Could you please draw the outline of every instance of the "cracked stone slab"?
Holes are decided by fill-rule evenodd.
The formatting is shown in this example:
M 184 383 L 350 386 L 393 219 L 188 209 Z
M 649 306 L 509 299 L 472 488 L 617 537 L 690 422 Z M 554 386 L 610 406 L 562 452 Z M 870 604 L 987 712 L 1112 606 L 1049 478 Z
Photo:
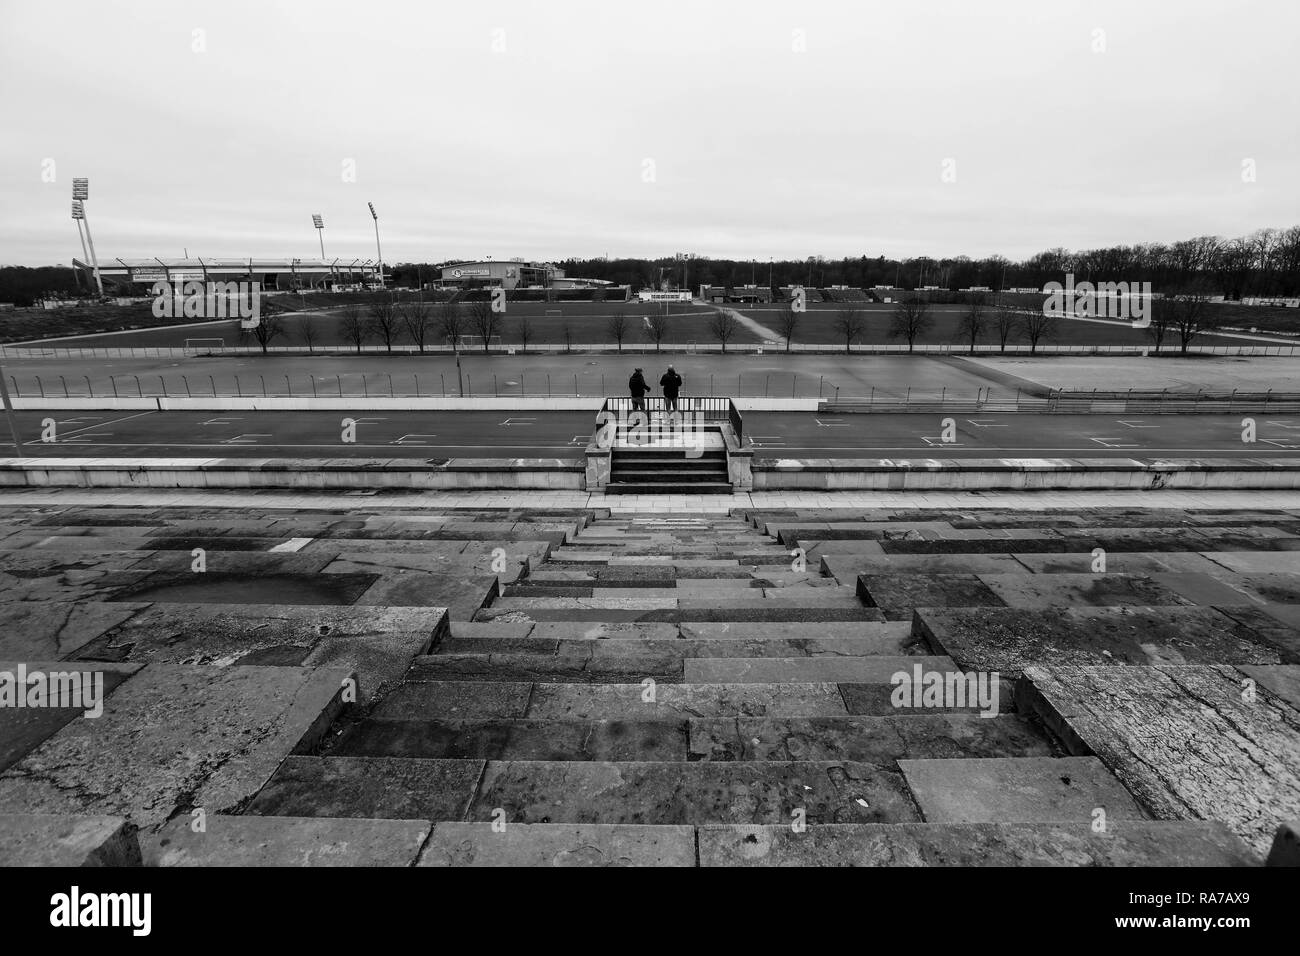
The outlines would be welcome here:
M 85 707 L 52 707 L 32 708 L 2 707 L 0 711 L 0 771 L 9 768 L 70 722 L 82 719 L 99 719 L 84 717 Z M 103 674 L 104 707 L 110 706 L 112 692 L 124 681 L 141 669 L 139 664 L 88 663 L 64 661 L 33 660 L 29 658 L 22 660 L 29 675 L 34 672 L 94 672 Z M 0 671 L 15 674 L 19 661 L 0 661 Z
M 1101 664 L 1197 664 L 1201 663 L 1268 664 L 1300 662 L 1300 657 L 1275 644 L 1264 631 L 1246 625 L 1211 607 L 1105 607 L 1087 608 L 1059 607 L 1048 609 L 1003 608 L 917 609 L 915 621 L 917 630 L 933 648 L 947 653 L 965 669 L 990 670 L 1013 676 L 1036 663 L 1080 665 Z
M 68 602 L 0 602 L 0 658 L 16 660 L 54 660 L 74 655 L 87 644 L 150 607 L 147 603 L 121 603 L 96 601 Z
M 605 824 L 510 824 L 502 831 L 495 831 L 491 824 L 448 822 L 435 825 L 433 835 L 419 860 L 418 866 L 528 866 L 532 867 L 595 866 L 668 866 L 694 867 L 695 863 L 695 829 L 690 826 L 660 826 Z
M 908 822 L 920 819 L 898 772 L 852 762 L 692 762 L 686 763 L 489 761 L 469 819 L 484 822 L 492 820 L 495 809 L 502 808 L 508 823 L 607 823 L 628 824 L 789 823 L 795 810 L 804 810 L 807 822 Z
M 482 760 L 453 760 L 412 758 L 291 756 L 284 761 L 248 807 L 247 814 L 264 816 L 351 817 L 412 820 L 463 820 L 484 767 Z
M 947 759 L 904 759 L 897 762 L 927 822 L 942 823 L 1040 823 L 1063 822 L 1092 823 L 1097 809 L 1103 809 L 1107 820 L 1138 820 L 1147 818 L 1141 807 L 1099 759 L 1091 757 L 1042 757 Z
M 0 603 L 21 602 L 64 602 L 105 601 L 118 596 L 128 601 L 124 594 L 149 576 L 149 570 L 60 568 L 52 567 L 42 571 L 0 570 Z
M 151 606 L 83 647 L 75 655 L 81 659 L 227 666 L 235 664 L 271 664 L 342 667 L 357 672 L 362 701 L 402 676 L 413 658 L 429 649 L 446 631 L 446 613 L 444 608 L 322 607 L 279 605 L 183 604 L 162 603 Z
M 429 573 L 393 570 L 376 577 L 372 574 L 366 575 L 374 582 L 355 599 L 356 606 L 383 606 L 406 607 L 436 606 L 445 608 L 453 620 L 469 620 L 484 604 L 491 603 L 497 591 L 497 576 L 468 573 Z M 368 566 L 337 561 L 329 565 L 321 578 L 350 578 L 357 572 L 366 570 Z
M 61 814 L 0 814 L 0 867 L 128 867 L 141 865 L 142 854 L 134 828 L 121 816 Z
M 1223 568 L 1214 561 L 1202 554 L 1194 552 L 1110 552 L 1106 554 L 1106 573 L 1152 574 L 1168 572 L 1213 574 L 1222 573 Z M 1035 553 L 1017 554 L 1010 556 L 1030 570 L 1040 574 L 1069 574 L 1090 573 L 1094 558 L 1089 551 L 1065 554 Z M 971 569 L 981 573 L 997 573 L 1000 569 L 987 572 Z
M 798 835 L 788 826 L 704 826 L 697 828 L 700 866 L 1072 866 L 1085 867 L 1192 866 L 1256 866 L 1259 860 L 1228 830 L 1220 824 L 1124 820 L 1112 823 L 1104 834 L 1093 833 L 1089 824 L 1032 823 L 1028 824 L 836 824 L 812 826 Z
M 1001 607 L 1007 603 L 974 574 L 923 574 L 912 572 L 907 574 L 860 575 L 857 580 L 857 594 L 866 606 L 880 608 L 889 620 L 911 620 L 913 609 L 924 607 Z
M 858 657 L 734 658 L 703 658 L 686 660 L 684 666 L 684 680 L 689 683 L 718 684 L 736 684 L 749 683 L 772 684 L 790 681 L 808 683 L 823 682 L 888 683 L 893 675 L 900 672 L 911 674 L 914 667 L 921 667 L 927 671 L 949 672 L 955 669 L 952 659 L 944 656 L 898 656 L 873 655 Z
M 188 814 L 169 822 L 156 833 L 143 833 L 140 837 L 145 866 L 245 867 L 250 866 L 296 867 L 412 866 L 432 828 L 425 820 L 235 816 L 211 814 L 205 818 L 205 832 L 193 832 Z
M 345 670 L 239 666 L 222 668 L 151 663 L 117 688 L 100 718 L 72 721 L 0 776 L 0 812 L 107 814 L 124 816 L 139 826 L 155 825 L 169 818 L 177 808 L 192 805 L 216 813 L 236 806 L 256 792 L 298 743 L 320 737 L 338 711 Z
M 1034 667 L 1026 672 L 1025 697 L 1072 751 L 1086 746 L 1160 819 L 1220 820 L 1257 853 L 1266 854 L 1278 825 L 1300 818 L 1300 712 L 1275 695 L 1257 692 L 1250 701 L 1243 700 L 1244 672 L 1225 666 L 1087 667 Z

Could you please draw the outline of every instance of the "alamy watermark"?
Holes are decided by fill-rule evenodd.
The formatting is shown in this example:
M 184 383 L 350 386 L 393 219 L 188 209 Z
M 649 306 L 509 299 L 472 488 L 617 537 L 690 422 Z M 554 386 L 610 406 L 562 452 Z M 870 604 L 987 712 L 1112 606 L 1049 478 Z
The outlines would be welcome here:
M 215 319 L 239 318 L 242 329 L 254 329 L 260 324 L 260 283 L 252 281 L 207 282 L 193 280 L 182 282 L 157 281 L 152 284 L 151 293 L 154 297 L 152 312 L 155 318 L 178 318 Z
M 1050 318 L 1103 318 L 1130 321 L 1133 328 L 1148 328 L 1151 322 L 1152 287 L 1150 282 L 1132 283 L 1126 281 L 1094 283 L 1086 280 L 1076 284 L 1073 273 L 1067 273 L 1064 284 L 1054 281 L 1046 283 L 1043 290 L 1048 296 L 1044 303 L 1044 315 Z
M 995 717 L 999 711 L 1000 672 L 970 672 L 925 670 L 918 662 L 911 671 L 897 671 L 890 677 L 890 684 L 896 685 L 891 695 L 891 704 L 896 708 L 933 708 L 952 709 L 979 708 L 981 717 Z
M 0 708 L 72 708 L 82 710 L 84 718 L 97 718 L 103 714 L 104 686 L 104 675 L 102 671 L 28 671 L 25 663 L 18 663 L 16 671 L 0 670 Z

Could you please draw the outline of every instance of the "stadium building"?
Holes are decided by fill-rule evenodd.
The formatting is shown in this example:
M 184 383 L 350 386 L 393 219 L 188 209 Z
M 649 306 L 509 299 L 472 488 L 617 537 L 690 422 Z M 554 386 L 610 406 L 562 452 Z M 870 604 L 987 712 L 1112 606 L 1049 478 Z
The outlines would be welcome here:
M 523 260 L 486 260 L 449 263 L 441 267 L 441 279 L 432 284 L 434 288 L 448 289 L 464 292 L 500 288 L 513 292 L 512 298 L 531 298 L 627 300 L 631 287 L 604 280 L 565 276 L 564 270 L 551 263 L 530 262 Z
M 141 258 L 100 260 L 99 271 L 106 293 L 127 296 L 147 295 L 155 282 L 258 282 L 261 288 L 268 291 L 339 290 L 364 286 L 379 281 L 378 265 L 373 260 L 301 258 Z M 95 266 L 73 258 L 73 268 L 90 289 L 95 289 Z

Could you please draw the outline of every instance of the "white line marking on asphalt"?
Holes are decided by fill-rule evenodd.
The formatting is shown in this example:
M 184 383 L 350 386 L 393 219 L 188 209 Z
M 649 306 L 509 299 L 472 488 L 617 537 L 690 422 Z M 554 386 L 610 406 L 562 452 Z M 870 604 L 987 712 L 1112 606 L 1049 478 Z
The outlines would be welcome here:
M 424 434 L 415 433 L 402 436 L 393 443 L 398 444 L 424 445 L 428 443 L 417 439 L 433 438 L 437 436 L 434 434 Z
M 1103 438 L 1089 437 L 1090 441 L 1096 442 L 1108 448 L 1135 448 L 1140 446 L 1135 444 L 1125 443 L 1121 442 L 1118 438 Z
M 222 444 L 256 444 L 258 439 L 262 437 L 272 437 L 271 433 L 247 433 L 223 441 Z
M 1123 420 L 1117 420 L 1118 423 L 1131 428 L 1159 428 L 1159 425 L 1145 424 L 1143 420 L 1133 420 L 1129 421 Z
M 996 423 L 989 420 L 975 420 L 967 419 L 966 421 L 973 426 L 982 428 L 989 427 L 1009 427 L 1009 423 Z

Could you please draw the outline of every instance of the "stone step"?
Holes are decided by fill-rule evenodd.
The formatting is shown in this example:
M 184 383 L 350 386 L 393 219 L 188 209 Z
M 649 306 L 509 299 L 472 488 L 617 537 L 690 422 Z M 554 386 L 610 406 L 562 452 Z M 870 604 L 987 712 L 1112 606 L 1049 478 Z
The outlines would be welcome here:
M 444 822 L 437 824 L 419 860 L 418 866 L 488 866 L 492 867 L 513 866 L 534 867 L 557 866 L 665 866 L 692 867 L 696 865 L 695 827 L 674 825 L 582 824 L 514 824 L 502 829 L 481 823 Z
M 286 759 L 248 807 L 248 814 L 271 816 L 312 816 L 447 820 L 472 822 L 610 824 L 789 823 L 797 810 L 808 824 L 832 822 L 918 822 L 920 818 L 900 772 L 849 761 L 654 762 L 453 760 L 449 759 L 292 756 Z
M 1120 820 L 1108 824 L 1105 832 L 1094 832 L 1090 823 L 997 823 L 819 824 L 795 834 L 789 825 L 700 826 L 697 830 L 699 866 L 1085 866 L 1102 867 L 1187 866 L 1230 867 L 1258 865 L 1258 859 L 1229 829 L 1216 822 Z M 529 836 L 516 833 L 514 839 L 526 845 Z M 489 837 L 480 830 L 479 839 L 486 843 Z
M 951 658 L 944 656 L 892 656 L 879 655 L 858 657 L 841 656 L 785 658 L 702 658 L 684 660 L 683 680 L 688 683 L 710 684 L 777 683 L 788 681 L 803 683 L 823 682 L 876 684 L 889 682 L 892 676 L 900 672 L 911 674 L 917 666 L 927 671 L 952 672 L 957 669 Z
M 398 685 L 376 705 L 370 716 L 376 719 L 393 720 L 520 718 L 606 720 L 664 720 L 682 716 L 702 718 L 767 717 L 878 716 L 898 715 L 901 709 L 894 705 L 896 686 L 888 683 L 801 683 L 785 681 L 773 684 L 746 683 L 724 684 L 681 683 L 627 684 L 542 682 L 412 681 Z M 1014 710 L 1014 683 L 1008 680 L 999 683 L 999 714 Z M 978 713 L 978 707 L 952 707 L 905 708 L 903 714 Z
M 646 609 L 634 607 L 501 607 L 502 602 L 478 611 L 473 618 L 477 622 L 532 622 L 555 621 L 586 622 L 663 622 L 672 623 L 705 622 L 805 622 L 881 621 L 884 616 L 879 609 L 848 605 L 836 606 L 813 606 L 811 601 L 782 601 L 760 599 L 755 603 L 742 606 L 734 600 L 722 608 L 706 602 L 678 602 L 676 607 Z M 536 601 L 547 599 L 518 599 Z
M 145 866 L 201 866 L 206 867 L 285 866 L 411 866 L 416 860 L 432 828 L 428 820 L 302 817 L 208 814 L 203 832 L 194 832 L 189 813 L 169 822 L 157 832 L 145 832 L 140 835 Z
M 352 725 L 328 746 L 325 756 L 369 756 L 456 759 L 582 761 L 685 761 L 689 760 L 738 761 L 849 760 L 892 769 L 903 758 L 1051 757 L 1059 752 L 1039 728 L 1016 714 L 989 718 L 965 714 L 922 714 L 912 715 L 770 718 L 694 718 L 683 716 L 661 720 L 505 719 L 369 719 Z
M 452 638 L 442 641 L 432 652 L 437 655 L 450 654 L 481 655 L 505 653 L 573 658 L 630 655 L 645 655 L 660 658 L 703 658 L 861 656 L 880 654 L 907 655 L 914 647 L 909 624 L 904 636 L 865 637 L 714 639 L 669 638 L 665 639 L 622 639 L 610 640 L 583 638 L 566 640 L 526 637 Z

